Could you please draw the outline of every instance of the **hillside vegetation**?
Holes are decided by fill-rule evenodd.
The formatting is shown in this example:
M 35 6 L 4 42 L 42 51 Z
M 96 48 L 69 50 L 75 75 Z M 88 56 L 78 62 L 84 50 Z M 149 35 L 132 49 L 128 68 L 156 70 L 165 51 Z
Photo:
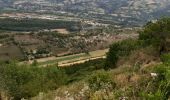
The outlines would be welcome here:
M 170 18 L 164 18 L 154 22 L 148 22 L 139 33 L 139 39 L 129 39 L 118 42 L 111 45 L 108 53 L 106 59 L 100 59 L 92 61 L 86 62 L 82 64 L 73 65 L 65 68 L 60 68 L 56 66 L 51 66 L 44 68 L 38 68 L 36 62 L 29 66 L 20 65 L 14 64 L 16 63 L 1 64 L 0 69 L 0 82 L 1 98 L 7 97 L 16 100 L 23 98 L 27 99 L 38 100 L 42 99 L 45 100 L 72 100 L 70 99 L 79 100 L 112 100 L 116 99 L 131 100 L 166 100 L 170 99 L 170 40 Z
M 78 31 L 82 28 L 78 27 L 80 26 L 80 23 L 79 22 L 71 21 L 54 20 L 49 20 L 33 19 L 26 18 L 24 19 L 17 19 L 7 18 L 3 19 L 4 18 L 0 19 L 0 30 L 11 31 L 39 31 L 45 29 L 47 30 L 48 28 L 49 30 L 52 29 L 64 28 L 70 31 Z

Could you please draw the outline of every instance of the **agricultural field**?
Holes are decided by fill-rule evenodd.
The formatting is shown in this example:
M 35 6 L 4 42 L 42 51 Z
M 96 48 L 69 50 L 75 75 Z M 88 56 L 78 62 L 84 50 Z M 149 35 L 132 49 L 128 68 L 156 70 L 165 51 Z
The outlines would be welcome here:
M 5 61 L 9 59 L 21 60 L 24 59 L 24 56 L 21 51 L 20 48 L 16 47 L 18 46 L 12 45 L 8 45 L 10 46 L 0 46 L 0 61 Z
M 135 33 L 138 30 L 131 28 L 132 29 L 126 28 L 115 28 L 115 27 L 110 25 L 110 26 L 105 27 L 103 26 L 93 27 L 93 29 L 89 28 L 88 29 L 89 25 L 76 21 L 68 21 L 40 19 L 27 19 L 23 18 L 19 19 L 7 18 L 1 18 L 0 21 L 0 50 L 4 52 L 0 52 L 2 58 L 5 57 L 5 61 L 14 60 L 24 61 L 37 60 L 45 60 L 41 65 L 47 65 L 53 63 L 60 62 L 57 64 L 61 65 L 67 63 L 71 63 L 76 61 L 79 62 L 79 60 L 85 60 L 85 61 L 90 58 L 101 57 L 104 55 L 103 52 L 97 51 L 95 50 L 103 50 L 109 48 L 109 45 L 113 43 L 114 42 L 120 41 L 129 38 L 135 38 L 139 35 Z M 100 56 L 96 56 L 93 52 L 90 51 L 96 51 L 95 53 Z M 11 45 L 13 49 L 14 48 L 11 54 Z M 70 61 L 71 58 L 74 61 Z M 53 59 L 51 60 L 54 56 L 54 61 Z M 83 27 L 83 30 L 80 29 Z M 6 50 L 4 50 L 4 46 Z M 80 26 L 83 25 L 85 26 Z M 64 56 L 63 58 L 61 57 Z
M 108 51 L 108 49 L 103 49 L 105 50 L 100 50 L 92 51 L 88 53 L 83 53 L 66 56 L 60 57 L 50 57 L 38 59 L 36 60 L 38 65 L 41 67 L 43 66 L 44 67 L 50 65 L 57 65 L 61 67 L 69 66 L 75 64 L 83 63 L 90 60 L 93 60 L 101 58 L 105 58 L 106 54 Z M 33 60 L 28 62 L 23 62 L 26 63 L 32 63 L 35 61 Z

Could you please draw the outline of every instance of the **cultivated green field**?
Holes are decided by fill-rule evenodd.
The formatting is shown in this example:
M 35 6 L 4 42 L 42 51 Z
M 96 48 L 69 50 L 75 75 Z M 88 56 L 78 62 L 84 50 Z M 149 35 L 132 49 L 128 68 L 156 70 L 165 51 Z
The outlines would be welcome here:
M 55 65 L 55 64 L 62 67 L 67 66 L 74 64 L 83 63 L 86 61 L 90 60 L 97 59 L 105 57 L 106 52 L 108 52 L 108 49 L 103 49 L 105 50 L 98 50 L 87 53 L 89 54 L 84 53 L 76 54 L 67 56 L 59 57 L 49 57 L 45 58 L 37 59 L 36 60 L 39 66 L 42 67 L 42 66 L 45 67 L 49 65 Z M 25 63 L 29 63 L 29 64 L 34 62 L 33 60 Z

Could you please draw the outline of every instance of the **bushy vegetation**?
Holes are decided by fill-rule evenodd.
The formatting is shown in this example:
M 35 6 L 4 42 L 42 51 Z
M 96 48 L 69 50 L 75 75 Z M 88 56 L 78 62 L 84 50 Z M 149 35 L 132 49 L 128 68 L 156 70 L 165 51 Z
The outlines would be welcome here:
M 170 64 L 170 53 L 165 53 L 167 54 L 162 54 L 161 57 L 162 62 L 167 63 L 165 64 Z
M 100 72 L 97 72 L 92 75 L 88 78 L 88 81 L 90 89 L 92 89 L 94 91 L 98 91 L 98 90 L 107 88 L 110 89 L 114 89 L 116 84 L 114 83 L 111 77 L 107 72 L 103 71 L 98 71 Z
M 169 65 L 166 64 L 170 63 L 169 61 L 164 61 L 163 63 L 164 64 L 156 65 L 152 71 L 156 73 L 157 73 L 158 76 L 155 78 L 149 81 L 148 83 L 150 83 L 145 91 L 145 93 L 143 90 L 141 96 L 146 99 L 149 100 L 167 100 L 170 96 L 170 69 Z M 170 58 L 170 57 L 168 58 L 169 60 Z M 166 58 L 167 60 L 167 57 Z
M 36 95 L 40 92 L 47 92 L 48 90 L 52 90 L 56 89 L 60 86 L 66 84 L 67 80 L 67 76 L 64 71 L 56 67 L 38 68 L 35 66 L 17 65 L 16 63 L 12 62 L 13 63 L 5 64 L 1 64 L 0 67 L 0 88 L 3 91 L 8 92 L 6 93 L 10 96 L 8 97 L 13 97 L 14 100 L 19 100 L 22 98 L 29 98 Z
M 169 43 L 170 35 L 170 18 L 164 18 L 154 22 L 150 22 L 145 25 L 143 30 L 141 32 L 140 30 L 139 39 L 137 40 L 125 40 L 111 45 L 109 52 L 107 54 L 106 63 L 105 68 L 107 69 L 111 68 L 115 68 L 118 61 L 121 57 L 132 55 L 132 52 L 137 52 L 137 50 L 144 49 L 150 47 L 154 48 L 155 52 L 157 52 L 156 56 L 157 55 L 159 55 L 160 58 L 163 63 L 152 67 L 155 68 L 149 71 L 150 73 L 153 72 L 157 74 L 159 76 L 155 76 L 154 78 L 145 79 L 138 83 L 139 87 L 136 88 L 132 86 L 129 87 L 128 90 L 123 92 L 124 96 L 128 97 L 129 96 L 134 99 L 139 98 L 147 100 L 166 100 L 169 98 L 170 94 L 170 83 L 169 77 L 170 73 L 169 69 L 170 59 L 169 53 L 170 47 L 168 43 Z M 119 90 L 115 93 L 118 94 L 119 94 Z M 120 97 L 122 92 L 121 91 L 119 96 Z M 133 93 L 135 90 L 135 94 Z M 129 84 L 131 84 L 130 81 Z
M 104 59 L 97 59 L 99 60 L 88 61 L 82 64 L 78 64 L 63 68 L 68 76 L 69 76 L 69 82 L 71 83 L 77 81 L 79 81 L 83 79 L 87 76 L 92 74 L 93 72 L 94 71 L 102 69 L 104 64 L 103 65 Z
M 129 56 L 127 55 L 131 54 L 131 52 L 139 48 L 141 48 L 141 45 L 139 41 L 130 39 L 126 39 L 128 40 L 125 40 L 115 43 L 110 46 L 110 49 L 108 53 L 107 52 L 107 57 L 105 63 L 105 69 L 114 68 L 116 67 L 116 64 L 119 58 L 123 56 Z
M 168 51 L 169 45 L 168 45 L 170 37 L 170 18 L 163 18 L 155 22 L 148 22 L 144 27 L 143 31 L 140 32 L 139 36 L 139 40 L 142 40 L 143 41 L 145 45 L 152 45 L 156 47 L 160 54 L 164 52 Z
M 103 59 L 98 59 L 100 60 L 97 60 L 86 62 L 83 64 L 71 65 L 73 66 L 63 68 L 59 68 L 56 66 L 51 66 L 43 68 L 38 68 L 36 62 L 37 64 L 36 60 L 32 65 L 19 65 L 15 62 L 9 62 L 8 64 L 2 63 L 0 65 L 0 91 L 5 91 L 8 95 L 9 97 L 13 97 L 14 100 L 19 100 L 22 98 L 29 98 L 38 95 L 38 93 L 43 92 L 47 92 L 50 90 L 54 90 L 63 85 L 69 84 L 73 82 L 82 80 L 83 79 L 88 75 L 89 75 L 95 70 L 103 68 L 98 66 L 101 65 L 102 65 Z
M 123 56 L 127 56 L 131 54 L 132 52 L 133 51 L 141 48 L 145 48 L 149 46 L 151 46 L 159 53 L 157 54 L 161 56 L 161 54 L 168 52 L 169 49 L 170 51 L 170 45 L 168 44 L 170 39 L 170 18 L 163 18 L 155 22 L 149 22 L 145 25 L 143 30 L 139 32 L 139 39 L 137 40 L 130 40 L 132 39 L 125 40 L 115 43 L 109 47 L 111 48 L 107 54 L 106 63 L 105 68 L 107 69 L 111 68 L 115 68 L 116 66 L 116 64 L 119 58 Z
M 116 84 L 113 79 L 109 73 L 103 70 L 99 70 L 101 71 L 98 71 L 94 73 L 89 77 L 88 78 L 87 83 L 88 81 L 89 91 L 89 99 L 92 100 L 111 100 L 115 99 L 113 97 L 113 92 L 111 92 L 115 89 L 116 85 Z

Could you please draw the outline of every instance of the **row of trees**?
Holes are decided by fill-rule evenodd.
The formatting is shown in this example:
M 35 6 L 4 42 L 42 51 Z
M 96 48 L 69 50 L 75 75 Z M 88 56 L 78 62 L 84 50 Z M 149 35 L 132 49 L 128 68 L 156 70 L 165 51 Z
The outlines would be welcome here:
M 4 19 L 0 19 L 0 28 L 1 30 L 14 31 L 37 31 L 45 29 L 50 29 L 65 28 L 70 31 L 78 31 L 82 28 L 78 27 L 80 26 L 80 22 L 70 21 L 66 21 L 52 20 L 54 21 L 50 20 L 34 19 L 13 19 L 8 18 Z

